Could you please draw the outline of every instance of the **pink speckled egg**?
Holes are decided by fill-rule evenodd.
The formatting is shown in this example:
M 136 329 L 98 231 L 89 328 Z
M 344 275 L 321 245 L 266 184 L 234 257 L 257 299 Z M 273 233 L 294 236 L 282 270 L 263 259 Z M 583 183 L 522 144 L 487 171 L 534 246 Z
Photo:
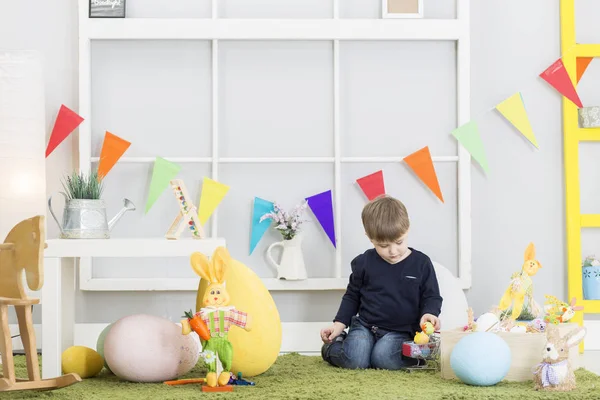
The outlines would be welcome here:
M 122 318 L 113 324 L 104 342 L 104 356 L 113 373 L 121 379 L 134 382 L 160 382 L 176 379 L 190 371 L 197 363 L 200 351 L 199 339 L 196 334 L 183 335 L 179 325 L 165 318 L 143 314 L 138 314 Z

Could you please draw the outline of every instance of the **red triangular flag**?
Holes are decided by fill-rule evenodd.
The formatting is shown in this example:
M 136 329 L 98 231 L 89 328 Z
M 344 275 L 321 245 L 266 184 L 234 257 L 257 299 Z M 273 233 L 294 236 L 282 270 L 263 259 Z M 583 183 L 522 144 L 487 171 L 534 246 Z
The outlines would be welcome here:
M 444 202 L 443 198 L 429 149 L 427 146 L 426 146 L 403 159 L 415 173 L 442 202 Z
M 98 176 L 104 178 L 129 147 L 131 143 L 107 131 L 106 131 L 99 162 L 98 169 Z
M 46 153 L 46 157 L 71 133 L 79 126 L 84 119 L 74 112 L 65 106 L 61 105 L 47 146 Z
M 562 59 L 559 59 L 555 62 L 543 72 L 539 76 L 546 81 L 565 97 L 571 101 L 580 108 L 584 108 L 564 65 Z
M 382 170 L 379 171 L 361 178 L 357 179 L 356 183 L 357 182 L 367 197 L 369 201 L 374 199 L 380 195 L 385 194 L 385 189 Z
M 575 81 L 578 83 L 585 72 L 590 63 L 593 59 L 593 57 L 582 57 L 576 59 L 577 80 Z

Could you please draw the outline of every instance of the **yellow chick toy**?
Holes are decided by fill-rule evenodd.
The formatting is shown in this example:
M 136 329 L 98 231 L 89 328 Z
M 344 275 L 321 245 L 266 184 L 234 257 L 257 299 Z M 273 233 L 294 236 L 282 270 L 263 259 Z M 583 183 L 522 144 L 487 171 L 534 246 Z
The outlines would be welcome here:
M 425 334 L 430 335 L 434 333 L 434 327 L 432 323 L 430 322 L 425 322 L 421 327 L 422 330 Z
M 429 343 L 429 337 L 426 333 L 422 332 L 416 332 L 416 334 L 414 338 L 414 343 L 417 344 L 421 345 Z

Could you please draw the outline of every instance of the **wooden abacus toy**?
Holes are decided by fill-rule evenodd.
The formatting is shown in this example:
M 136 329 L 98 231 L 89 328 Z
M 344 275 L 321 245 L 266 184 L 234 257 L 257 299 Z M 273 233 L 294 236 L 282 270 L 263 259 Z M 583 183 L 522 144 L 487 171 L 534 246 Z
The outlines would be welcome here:
M 196 206 L 190 201 L 191 198 L 182 179 L 175 179 L 170 181 L 171 187 L 176 198 L 179 204 L 180 209 L 178 214 L 174 220 L 167 233 L 166 238 L 171 240 L 178 239 L 185 227 L 188 227 L 192 235 L 192 239 L 201 239 L 205 238 L 205 233 L 199 220 Z

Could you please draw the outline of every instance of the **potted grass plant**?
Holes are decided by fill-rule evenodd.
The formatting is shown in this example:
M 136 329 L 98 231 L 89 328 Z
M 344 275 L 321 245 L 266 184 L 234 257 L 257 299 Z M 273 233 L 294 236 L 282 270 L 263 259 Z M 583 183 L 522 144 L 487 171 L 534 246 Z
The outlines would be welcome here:
M 86 174 L 74 172 L 70 175 L 65 176 L 63 179 L 62 185 L 69 200 L 100 200 L 104 189 L 103 180 L 99 178 L 97 171 L 93 171 L 86 176 Z
M 61 225 L 52 208 L 52 195 L 48 200 L 49 210 L 61 230 L 60 237 L 64 239 L 109 239 L 110 231 L 126 211 L 135 210 L 134 204 L 129 199 L 124 199 L 124 207 L 109 222 L 106 215 L 106 204 L 101 197 L 104 189 L 103 180 L 96 171 L 92 171 L 87 175 L 75 172 L 64 177 L 62 184 L 64 191 L 59 193 L 65 198 L 65 204 L 63 212 L 63 220 Z

